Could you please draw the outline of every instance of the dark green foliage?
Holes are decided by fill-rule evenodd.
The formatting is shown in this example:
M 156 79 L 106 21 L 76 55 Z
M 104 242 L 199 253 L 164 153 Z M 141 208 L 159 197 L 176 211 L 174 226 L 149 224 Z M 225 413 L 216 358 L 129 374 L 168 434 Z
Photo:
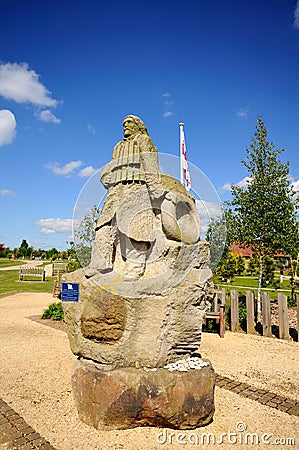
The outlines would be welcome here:
M 79 262 L 75 260 L 73 261 L 69 261 L 68 263 L 67 270 L 68 272 L 72 272 L 80 268 L 81 267 Z
M 242 274 L 245 270 L 245 261 L 244 257 L 241 256 L 243 255 L 237 254 L 239 255 L 235 255 L 236 265 L 236 275 L 242 275 Z
M 26 258 L 30 258 L 33 248 L 31 247 L 29 247 L 29 245 L 25 239 L 23 239 L 21 244 L 18 250 L 18 256 L 21 257 Z
M 288 297 L 287 302 L 288 307 L 296 307 L 297 305 L 297 300 L 296 298 Z
M 213 272 L 215 271 L 218 265 L 221 260 L 226 258 L 229 245 L 226 238 L 226 223 L 224 218 L 212 218 L 209 224 L 206 234 L 206 239 L 210 246 L 210 266 Z
M 252 276 L 258 274 L 259 268 L 259 263 L 257 255 L 253 255 L 255 254 L 251 255 L 248 264 L 248 273 Z
M 53 303 L 48 306 L 44 311 L 41 317 L 43 319 L 63 320 L 64 320 L 64 314 L 61 301 L 56 303 Z
M 247 314 L 246 307 L 244 306 L 239 306 L 239 323 L 242 330 L 246 331 L 247 325 Z
M 262 287 L 266 287 L 273 286 L 274 278 L 274 274 L 275 266 L 274 259 L 268 256 L 264 257 L 263 266 L 262 283 Z
M 237 265 L 235 256 L 229 251 L 227 254 L 226 258 L 222 259 L 216 271 L 216 274 L 225 280 L 231 280 L 234 276 L 236 273 Z

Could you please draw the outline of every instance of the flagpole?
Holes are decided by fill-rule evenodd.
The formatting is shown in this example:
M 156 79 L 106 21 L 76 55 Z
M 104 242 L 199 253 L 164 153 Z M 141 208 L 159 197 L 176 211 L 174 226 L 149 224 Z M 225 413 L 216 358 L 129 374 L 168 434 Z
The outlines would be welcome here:
M 183 186 L 184 184 L 183 169 L 182 156 L 183 158 L 182 151 L 182 146 L 184 139 L 184 123 L 180 122 L 182 123 L 179 123 L 180 131 L 180 181 Z

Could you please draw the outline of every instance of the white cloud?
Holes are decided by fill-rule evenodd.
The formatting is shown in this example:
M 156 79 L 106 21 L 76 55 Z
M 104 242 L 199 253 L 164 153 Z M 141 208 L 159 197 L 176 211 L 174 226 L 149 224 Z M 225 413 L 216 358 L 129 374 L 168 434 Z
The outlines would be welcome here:
M 297 28 L 299 28 L 299 0 L 298 0 L 295 8 L 294 15 L 294 26 Z
M 294 180 L 291 184 L 294 190 L 294 191 L 299 192 L 299 180 Z
M 91 134 L 95 134 L 96 132 L 95 128 L 90 124 L 88 124 L 87 127 L 87 131 L 91 133 Z
M 161 95 L 164 97 L 164 108 L 165 110 L 162 116 L 164 118 L 165 118 L 169 117 L 173 115 L 172 108 L 172 107 L 174 104 L 174 102 L 170 100 L 171 98 L 171 94 L 169 93 L 165 93 Z
M 252 178 L 247 176 L 245 177 L 237 183 L 235 184 L 237 187 L 241 187 L 243 188 L 247 187 L 250 183 L 252 179 Z
M 61 119 L 57 118 L 50 110 L 42 110 L 44 111 L 39 111 L 34 114 L 37 119 L 41 121 L 49 123 L 53 123 L 57 124 L 61 123 Z
M 229 183 L 225 183 L 220 189 L 222 190 L 220 191 L 231 191 L 231 186 L 233 186 Z
M 248 113 L 248 110 L 247 110 L 243 108 L 239 108 L 238 113 L 237 111 L 237 116 L 241 118 L 243 118 L 247 117 Z
M 34 70 L 30 70 L 27 63 L 7 63 L 5 64 L 0 64 L 0 95 L 9 100 L 13 100 L 19 103 L 29 103 L 40 106 L 55 107 L 59 102 L 51 97 L 51 93 L 39 80 L 39 75 Z
M 212 218 L 217 218 L 222 217 L 223 212 L 220 202 L 219 204 L 210 202 L 203 200 L 196 200 L 196 206 L 200 217 L 200 221 L 201 237 L 204 238 L 209 224 Z
M 11 111 L 7 110 L 0 110 L 0 146 L 7 145 L 5 144 L 9 144 L 14 140 L 16 133 L 16 122 L 14 114 Z
M 83 164 L 82 161 L 71 161 L 63 166 L 61 166 L 58 162 L 54 162 L 46 164 L 45 167 L 50 170 L 57 175 L 69 176 L 73 174 L 73 172 Z
M 247 176 L 245 177 L 237 183 L 236 183 L 233 185 L 229 183 L 225 183 L 221 188 L 221 191 L 231 191 L 231 187 L 234 186 L 245 188 L 246 188 L 251 181 L 251 178 Z
M 12 191 L 7 189 L 0 189 L 0 195 L 3 196 L 7 195 L 12 196 L 16 196 L 15 192 Z
M 71 219 L 50 218 L 46 219 L 41 219 L 35 222 L 35 225 L 41 226 L 41 230 L 40 230 L 42 234 L 47 235 L 57 233 L 68 233 L 72 231 L 72 219 Z
M 88 177 L 94 174 L 97 170 L 98 169 L 96 169 L 92 166 L 88 166 L 80 170 L 80 171 L 78 175 L 82 177 Z

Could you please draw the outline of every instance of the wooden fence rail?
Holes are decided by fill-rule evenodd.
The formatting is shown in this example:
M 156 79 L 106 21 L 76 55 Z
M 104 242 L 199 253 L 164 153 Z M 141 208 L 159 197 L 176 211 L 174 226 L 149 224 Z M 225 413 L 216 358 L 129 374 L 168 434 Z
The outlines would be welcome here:
M 254 304 L 254 295 L 252 291 L 246 291 L 246 310 L 247 314 L 246 315 L 247 329 L 247 333 L 250 334 L 255 334 L 255 323 Z
M 278 301 L 279 321 L 279 338 L 282 339 L 288 339 L 290 338 L 289 333 L 289 324 L 288 313 L 287 300 L 287 296 L 281 293 L 278 293 Z
M 287 301 L 287 296 L 281 293 L 278 293 L 278 308 L 279 330 L 279 338 L 281 339 L 290 340 L 289 321 Z M 255 318 L 256 312 L 255 308 L 256 304 L 253 291 L 248 290 L 246 293 L 246 332 L 249 334 L 255 334 L 257 324 Z M 268 293 L 264 292 L 262 294 L 262 322 L 263 336 L 272 337 L 271 304 L 271 300 Z M 240 332 L 239 313 L 239 301 L 238 292 L 235 290 L 230 290 L 230 316 L 228 320 L 231 332 Z M 215 313 L 211 313 L 218 317 L 222 313 L 222 320 L 219 324 L 223 326 L 223 330 L 220 326 L 220 336 L 224 338 L 225 319 L 224 321 L 225 314 L 226 292 L 224 288 L 222 291 L 216 291 L 215 302 L 214 309 Z M 296 294 L 297 306 L 297 336 L 299 336 L 299 293 Z
M 272 337 L 271 315 L 270 300 L 268 293 L 264 292 L 262 294 L 262 318 L 263 332 L 263 336 L 270 337 Z

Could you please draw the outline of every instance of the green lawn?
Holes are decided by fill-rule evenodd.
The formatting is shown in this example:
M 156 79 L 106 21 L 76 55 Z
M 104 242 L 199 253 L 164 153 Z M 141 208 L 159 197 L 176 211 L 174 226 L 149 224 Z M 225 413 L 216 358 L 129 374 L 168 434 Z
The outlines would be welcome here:
M 229 291 L 234 289 L 240 292 L 245 294 L 247 290 L 253 290 L 256 294 L 258 283 L 258 277 L 244 276 L 237 276 L 229 283 L 221 281 L 218 277 L 214 277 L 214 281 L 215 287 L 220 289 L 224 287 Z M 277 300 L 278 291 L 290 297 L 291 292 L 290 288 L 290 284 L 288 280 L 284 280 L 283 283 L 278 283 L 278 290 L 272 287 L 266 288 L 262 288 L 262 291 L 268 292 L 271 299 Z
M 51 277 L 47 277 L 45 282 L 39 280 L 34 277 L 31 277 L 32 281 L 19 281 L 19 270 L 11 270 L 7 271 L 0 271 L 0 294 L 1 296 L 12 293 L 27 292 L 53 292 L 53 282 L 54 278 Z M 29 276 L 25 279 L 31 280 Z
M 22 265 L 26 264 L 26 261 L 22 260 L 12 260 L 5 258 L 0 258 L 0 268 L 15 266 Z

